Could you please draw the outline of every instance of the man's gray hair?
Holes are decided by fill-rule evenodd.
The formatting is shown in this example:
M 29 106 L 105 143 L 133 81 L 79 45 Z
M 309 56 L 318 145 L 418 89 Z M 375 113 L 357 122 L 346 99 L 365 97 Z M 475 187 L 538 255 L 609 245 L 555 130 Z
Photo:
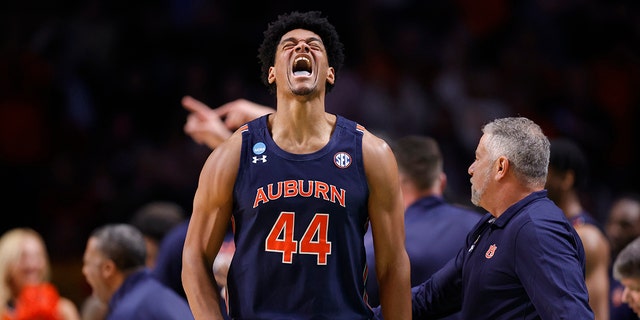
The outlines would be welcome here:
M 494 120 L 483 126 L 482 131 L 485 135 L 487 149 L 489 153 L 494 160 L 501 156 L 505 156 L 509 161 L 513 167 L 516 175 L 527 185 L 537 187 L 545 185 L 547 176 L 550 154 L 550 144 L 539 125 L 524 117 L 508 117 Z
M 623 278 L 635 278 L 640 279 L 640 236 L 633 241 L 628 244 L 618 255 L 615 260 L 613 267 L 613 275 L 615 279 L 619 281 Z
M 141 232 L 133 226 L 128 224 L 109 224 L 98 228 L 92 232 L 91 237 L 97 240 L 99 249 L 108 259 L 112 260 L 119 269 L 124 272 L 131 271 L 145 265 L 146 253 L 146 247 L 144 238 Z

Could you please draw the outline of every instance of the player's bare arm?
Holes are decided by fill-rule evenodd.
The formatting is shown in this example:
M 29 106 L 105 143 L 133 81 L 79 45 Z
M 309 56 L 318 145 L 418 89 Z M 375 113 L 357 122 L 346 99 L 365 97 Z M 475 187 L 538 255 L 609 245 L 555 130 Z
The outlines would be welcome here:
M 411 319 L 410 267 L 408 256 L 405 249 L 404 210 L 399 183 L 398 170 L 394 155 L 386 142 L 366 131 L 363 140 L 363 155 L 365 170 L 370 191 L 369 206 L 369 213 L 374 242 L 377 275 L 380 286 L 380 300 L 383 314 L 385 319 Z
M 605 237 L 594 225 L 585 224 L 576 227 L 576 231 L 579 235 L 583 244 L 586 258 L 585 275 L 585 279 L 589 295 L 589 303 L 594 312 L 596 320 L 609 320 L 609 263 L 610 250 L 608 241 Z
M 194 198 L 193 211 L 185 241 L 183 253 L 183 262 L 182 279 L 189 304 L 194 315 L 195 319 L 223 319 L 219 306 L 220 294 L 212 273 L 212 264 L 221 246 L 231 218 L 233 186 L 236 178 L 240 155 L 240 150 L 242 138 L 241 132 L 236 132 L 226 141 L 213 151 L 203 166 L 198 185 Z M 202 281 L 202 279 L 209 279 L 209 281 Z

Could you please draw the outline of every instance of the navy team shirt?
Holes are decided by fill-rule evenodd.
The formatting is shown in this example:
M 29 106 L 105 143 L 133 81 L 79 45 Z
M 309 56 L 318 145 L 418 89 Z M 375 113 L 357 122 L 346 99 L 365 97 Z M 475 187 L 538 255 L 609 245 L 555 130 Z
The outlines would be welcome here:
M 365 301 L 366 258 L 363 239 L 368 223 L 368 188 L 362 160 L 362 127 L 338 115 L 329 143 L 318 151 L 307 154 L 291 154 L 279 148 L 273 140 L 267 127 L 267 116 L 263 116 L 240 128 L 243 138 L 239 169 L 234 188 L 234 200 L 232 222 L 236 249 L 227 278 L 229 315 L 235 319 L 369 319 L 373 314 Z
M 405 229 L 405 243 L 411 266 L 411 285 L 415 286 L 425 281 L 454 257 L 464 245 L 466 237 L 482 216 L 479 212 L 448 203 L 440 196 L 428 196 L 415 200 L 405 211 L 404 219 Z M 375 266 L 375 258 L 372 235 L 370 228 L 365 235 L 365 244 L 369 274 L 367 281 L 367 290 L 370 306 L 379 306 L 379 289 L 376 277 Z M 458 319 L 456 316 L 448 319 Z
M 159 247 L 156 264 L 151 273 L 157 280 L 177 293 L 187 302 L 187 298 L 182 283 L 181 277 L 182 263 L 182 254 L 189 223 L 190 220 L 187 220 L 174 227 L 163 237 Z M 221 311 L 224 319 L 229 319 L 227 313 L 225 300 L 221 296 L 220 301 Z M 231 237 L 227 236 L 223 245 L 233 242 Z
M 489 320 L 512 319 L 593 319 L 594 315 L 588 304 L 588 296 L 585 281 L 585 254 L 579 237 L 560 209 L 546 197 L 547 191 L 543 190 L 529 195 L 509 208 L 497 220 L 487 213 L 466 238 L 466 247 L 460 250 L 456 257 L 450 261 L 427 281 L 412 289 L 413 319 L 426 319 L 461 309 L 462 319 L 485 319 Z
M 182 254 L 189 223 L 189 220 L 186 220 L 171 229 L 162 239 L 159 248 L 155 266 L 152 271 L 152 275 L 162 283 L 172 289 L 186 300 L 187 298 L 181 281 L 182 259 Z
M 140 319 L 157 320 L 185 320 L 194 319 L 190 309 L 186 300 L 184 299 L 171 289 L 163 285 L 154 277 L 153 277 L 148 269 L 144 268 L 129 275 L 111 298 L 109 304 L 109 309 L 106 320 L 136 320 Z

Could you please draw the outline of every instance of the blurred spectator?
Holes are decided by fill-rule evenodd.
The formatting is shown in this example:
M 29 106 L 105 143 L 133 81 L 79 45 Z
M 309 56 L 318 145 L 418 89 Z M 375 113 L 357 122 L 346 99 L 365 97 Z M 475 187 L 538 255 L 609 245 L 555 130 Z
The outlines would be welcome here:
M 145 267 L 146 253 L 145 243 L 142 233 L 133 226 L 125 224 L 113 224 L 100 227 L 93 231 L 88 239 L 83 261 L 82 271 L 92 289 L 95 296 L 103 303 L 108 304 L 107 320 L 130 319 L 161 319 L 184 320 L 193 318 L 187 302 L 176 293 L 156 280 Z
M 640 317 L 640 238 L 637 238 L 630 243 L 619 253 L 614 262 L 613 267 L 613 277 L 623 285 L 622 302 L 627 304 L 635 313 L 637 317 Z
M 606 234 L 611 244 L 611 266 L 623 248 L 640 236 L 640 195 L 635 193 L 629 193 L 618 196 L 614 201 L 611 206 L 606 224 Z M 617 280 L 613 276 L 613 267 L 612 265 L 610 273 L 611 277 L 610 301 L 611 317 L 612 320 L 637 320 L 637 317 L 627 304 L 623 304 L 623 296 L 624 286 Z
M 164 201 L 152 201 L 139 208 L 134 214 L 130 221 L 132 225 L 142 232 L 145 240 L 147 252 L 145 265 L 152 270 L 155 266 L 160 244 L 167 233 L 179 224 L 186 220 L 186 216 L 182 207 L 178 204 L 174 202 Z
M 167 233 L 160 245 L 156 262 L 156 266 L 151 273 L 161 282 L 175 291 L 186 300 L 186 294 L 183 287 L 181 278 L 182 268 L 182 254 L 189 222 L 188 219 L 175 227 Z M 226 279 L 229 267 L 235 248 L 233 240 L 233 234 L 229 232 L 223 243 L 216 257 L 212 266 L 215 278 L 221 291 L 221 306 L 225 306 L 224 300 L 226 296 Z M 228 315 L 224 307 L 221 311 L 224 318 L 229 319 Z
M 186 220 L 185 214 L 183 209 L 178 203 L 167 201 L 152 201 L 139 208 L 133 215 L 130 220 L 130 224 L 137 228 L 142 234 L 145 240 L 146 254 L 145 266 L 151 270 L 155 269 L 156 265 L 156 261 L 159 254 L 160 245 L 166 234 L 179 224 Z M 108 310 L 107 305 L 102 302 L 94 295 L 90 295 L 83 303 L 81 309 L 82 316 L 84 320 L 97 320 L 104 319 Z
M 186 300 L 186 295 L 181 281 L 182 259 L 182 253 L 187 229 L 188 229 L 189 220 L 187 219 L 170 230 L 165 236 L 159 246 L 158 255 L 156 261 L 156 265 L 152 272 L 153 276 L 166 285 L 175 291 Z
M 4 233 L 0 239 L 0 290 L 0 319 L 5 320 L 33 320 L 40 319 L 45 320 L 49 319 L 76 320 L 80 319 L 76 305 L 68 299 L 60 296 L 56 287 L 49 282 L 50 268 L 46 247 L 42 238 L 35 230 L 28 228 L 15 228 Z

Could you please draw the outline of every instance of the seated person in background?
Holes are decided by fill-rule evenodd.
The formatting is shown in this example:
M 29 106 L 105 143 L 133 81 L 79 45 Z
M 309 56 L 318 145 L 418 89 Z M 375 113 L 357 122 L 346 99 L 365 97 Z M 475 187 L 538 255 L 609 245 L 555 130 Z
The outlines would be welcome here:
M 615 260 L 613 267 L 613 277 L 617 280 L 625 287 L 622 295 L 622 301 L 627 304 L 635 312 L 637 316 L 640 316 L 640 237 L 639 237 L 626 246 L 618 255 Z
M 127 224 L 112 224 L 97 228 L 92 232 L 88 240 L 84 254 L 82 271 L 95 296 L 101 301 L 108 305 L 106 319 L 112 320 L 125 319 L 173 319 L 177 320 L 194 319 L 186 301 L 175 292 L 162 284 L 153 277 L 145 266 L 146 254 L 145 242 L 142 233 L 136 228 Z
M 76 305 L 68 299 L 60 296 L 55 286 L 49 282 L 50 266 L 45 244 L 41 236 L 35 230 L 28 228 L 15 228 L 4 233 L 0 239 L 0 319 L 5 320 L 32 319 L 46 319 L 79 320 L 80 316 Z

